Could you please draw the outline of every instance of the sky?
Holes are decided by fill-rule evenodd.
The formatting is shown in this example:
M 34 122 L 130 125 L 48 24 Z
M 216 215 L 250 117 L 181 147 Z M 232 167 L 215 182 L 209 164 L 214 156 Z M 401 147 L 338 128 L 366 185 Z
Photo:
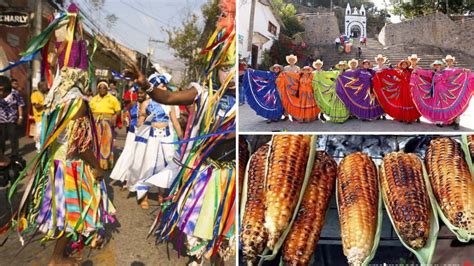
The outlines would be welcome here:
M 167 35 L 164 28 L 179 27 L 190 12 L 197 13 L 201 18 L 201 6 L 208 0 L 104 0 L 104 7 L 100 10 L 95 10 L 91 4 L 91 0 L 74 0 L 87 15 L 100 28 L 101 32 L 106 34 L 127 47 L 141 52 L 146 55 L 149 45 L 149 38 L 163 41 L 167 41 Z M 155 50 L 152 56 L 152 61 L 156 62 L 173 70 L 182 70 L 185 65 L 173 56 L 173 50 L 168 48 L 166 44 L 162 43 L 150 43 L 151 47 Z M 114 26 L 108 29 L 105 17 L 110 14 L 114 14 L 118 18 Z M 201 19 L 200 23 L 204 23 Z

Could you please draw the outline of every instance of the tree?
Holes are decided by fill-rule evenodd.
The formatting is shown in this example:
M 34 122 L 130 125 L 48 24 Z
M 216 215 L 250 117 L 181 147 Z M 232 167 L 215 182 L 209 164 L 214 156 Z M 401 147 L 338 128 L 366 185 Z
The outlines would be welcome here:
M 296 34 L 304 31 L 304 27 L 296 15 L 296 9 L 292 3 L 286 3 L 282 0 L 272 0 L 272 3 L 275 8 L 277 12 L 279 17 L 282 19 L 284 26 L 281 31 L 281 33 L 287 36 L 291 37 Z
M 199 77 L 204 67 L 205 63 L 203 57 L 199 56 L 200 48 L 205 46 L 215 27 L 219 12 L 218 0 L 210 0 L 208 3 L 204 4 L 201 8 L 202 13 L 205 23 L 203 27 L 197 26 L 201 23 L 198 23 L 199 17 L 195 14 L 188 14 L 180 27 L 173 27 L 165 29 L 168 36 L 167 45 L 174 50 L 174 56 L 183 60 L 185 67 L 184 76 L 181 85 L 187 84 L 192 81 L 196 81 Z
M 405 18 L 409 19 L 415 17 L 415 16 L 426 15 L 438 12 L 447 13 L 447 0 L 441 0 L 437 1 L 433 0 L 412 0 L 411 2 L 405 3 L 406 2 L 395 4 L 393 12 L 395 15 L 399 15 Z M 473 8 L 473 4 L 468 4 L 469 1 L 457 0 L 449 0 L 449 14 L 461 14 L 465 11 L 469 10 Z

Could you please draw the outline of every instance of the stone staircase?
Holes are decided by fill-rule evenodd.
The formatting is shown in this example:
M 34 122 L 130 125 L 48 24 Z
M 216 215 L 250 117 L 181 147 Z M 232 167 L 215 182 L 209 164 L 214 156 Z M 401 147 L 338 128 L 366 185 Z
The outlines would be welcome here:
M 448 54 L 450 54 L 456 58 L 455 66 L 471 69 L 474 69 L 474 59 L 473 57 L 458 51 L 448 51 L 435 47 L 423 45 L 400 45 L 384 47 L 374 38 L 368 38 L 367 42 L 367 46 L 362 46 L 362 53 L 361 60 L 368 59 L 375 64 L 374 59 L 377 54 L 381 54 L 389 58 L 386 64 L 391 64 L 394 66 L 401 60 L 412 54 L 417 54 L 420 59 L 419 66 L 423 68 L 430 68 L 430 65 L 433 61 L 444 58 Z M 356 42 L 352 48 L 351 53 L 347 54 L 345 53 L 339 54 L 336 50 L 334 45 L 328 46 L 324 46 L 312 47 L 313 51 L 321 55 L 324 62 L 324 68 L 326 69 L 336 64 L 341 60 L 349 60 L 353 58 L 357 58 L 357 48 L 360 44 Z

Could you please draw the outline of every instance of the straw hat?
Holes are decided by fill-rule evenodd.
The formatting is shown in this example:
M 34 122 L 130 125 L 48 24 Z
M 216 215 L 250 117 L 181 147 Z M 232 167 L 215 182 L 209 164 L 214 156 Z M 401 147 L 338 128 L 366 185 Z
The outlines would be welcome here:
M 418 63 L 421 59 L 422 58 L 418 58 L 417 54 L 412 54 L 412 55 L 408 57 L 408 60 L 412 61 L 410 60 L 415 59 L 416 59 Z
M 386 62 L 388 58 L 382 55 L 383 54 L 378 54 L 375 58 L 376 63 L 378 60 L 379 59 L 383 59 L 383 63 L 385 63 Z
M 274 72 L 274 69 L 278 67 L 278 69 L 279 67 L 281 72 L 283 70 L 283 66 L 279 64 L 275 64 L 268 69 L 273 72 Z
M 444 65 L 443 61 L 439 60 L 435 60 L 431 65 L 431 66 L 433 69 L 435 65 L 439 65 L 443 66 Z
M 297 60 L 297 56 L 292 54 L 291 54 L 287 56 L 286 55 L 286 59 L 287 63 L 289 63 L 290 59 L 294 59 L 296 64 Z
M 402 60 L 397 64 L 397 68 L 402 69 L 401 65 L 404 63 L 407 63 L 407 67 L 410 67 L 411 63 L 408 59 L 404 59 Z
M 445 64 L 448 60 L 452 60 L 454 62 L 455 61 L 455 57 L 451 56 L 452 55 L 448 55 L 444 58 L 446 59 L 442 59 Z
M 351 66 L 352 63 L 355 63 L 357 68 L 358 64 L 358 60 L 354 59 L 352 59 L 348 61 L 348 65 Z
M 344 61 L 339 61 L 338 64 L 335 65 L 336 69 L 343 70 L 347 68 L 347 63 Z
M 317 60 L 312 63 L 314 64 L 312 64 L 315 69 L 317 65 L 323 66 L 323 61 L 322 61 L 319 59 L 317 59 Z
M 313 70 L 314 69 L 310 66 L 304 66 L 302 69 L 302 71 L 307 71 L 312 72 Z

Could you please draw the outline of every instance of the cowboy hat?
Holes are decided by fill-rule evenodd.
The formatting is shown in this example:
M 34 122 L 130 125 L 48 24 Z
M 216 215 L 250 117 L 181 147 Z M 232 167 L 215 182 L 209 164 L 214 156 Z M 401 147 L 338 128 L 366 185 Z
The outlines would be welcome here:
M 358 60 L 354 59 L 352 59 L 348 61 L 348 63 L 349 67 L 352 63 L 355 63 L 357 68 L 358 64 Z
M 402 67 L 401 67 L 403 63 L 407 63 L 407 67 L 410 67 L 411 63 L 408 59 L 403 59 L 397 64 L 397 68 L 402 69 Z
M 382 55 L 383 54 L 378 54 L 375 58 L 376 63 L 378 59 L 383 59 L 383 63 L 385 63 L 386 62 L 388 58 Z
M 417 55 L 418 54 L 412 54 L 412 55 L 408 57 L 408 60 L 412 61 L 410 60 L 415 59 L 416 59 L 418 63 L 421 59 L 422 58 L 418 58 Z
M 319 59 L 317 59 L 317 60 L 312 63 L 314 64 L 312 64 L 315 69 L 317 64 L 318 65 L 323 66 L 323 61 L 322 61 Z
M 370 60 L 366 59 L 365 58 L 362 62 L 362 64 L 367 63 L 371 64 L 369 63 L 371 63 Z
M 278 67 L 278 69 L 279 67 L 281 72 L 283 70 L 283 66 L 278 64 L 275 64 L 268 69 L 273 72 L 274 72 L 274 69 Z
M 302 71 L 308 70 L 309 71 L 313 71 L 313 68 L 310 66 L 304 66 L 302 69 Z
M 435 60 L 431 65 L 431 66 L 433 69 L 435 65 L 439 65 L 443 66 L 444 65 L 443 61 L 439 60 Z
M 336 69 L 346 69 L 347 63 L 344 61 L 339 61 L 338 64 L 335 65 Z M 344 67 L 341 67 L 342 66 Z
M 442 59 L 444 63 L 445 62 L 446 64 L 447 60 L 452 60 L 454 62 L 455 61 L 455 57 L 451 56 L 452 55 L 448 55 L 444 58 L 446 59 Z
M 287 56 L 286 55 L 286 59 L 287 63 L 289 63 L 290 59 L 294 59 L 296 64 L 297 60 L 297 56 L 292 54 L 291 54 Z

